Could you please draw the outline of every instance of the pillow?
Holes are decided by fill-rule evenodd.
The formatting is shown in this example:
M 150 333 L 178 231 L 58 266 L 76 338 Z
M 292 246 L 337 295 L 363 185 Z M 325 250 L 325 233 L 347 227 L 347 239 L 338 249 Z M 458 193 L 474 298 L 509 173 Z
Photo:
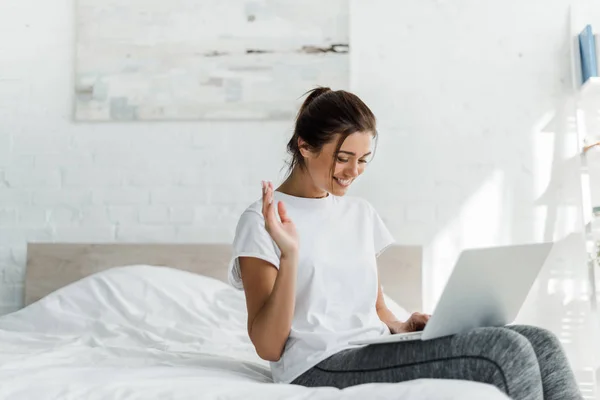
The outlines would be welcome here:
M 199 352 L 218 355 L 223 355 L 263 362 L 256 354 L 246 330 L 247 318 L 244 295 L 223 282 L 204 276 L 172 268 L 142 265 L 113 268 L 91 275 L 62 288 L 21 310 L 0 318 L 0 329 L 19 332 L 42 333 L 46 335 L 75 338 L 88 344 L 123 348 L 148 347 L 169 351 Z

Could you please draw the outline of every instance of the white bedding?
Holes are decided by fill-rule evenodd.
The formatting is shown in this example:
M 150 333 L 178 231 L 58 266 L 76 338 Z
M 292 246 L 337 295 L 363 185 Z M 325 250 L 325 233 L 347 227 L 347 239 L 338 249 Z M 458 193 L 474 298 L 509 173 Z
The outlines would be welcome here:
M 258 358 L 246 334 L 246 318 L 243 294 L 219 281 L 166 267 L 128 266 L 105 271 L 74 283 L 19 311 L 0 318 L 0 399 L 262 399 L 432 399 L 508 399 L 492 386 L 462 381 L 422 380 L 400 383 L 362 385 L 342 390 L 331 388 L 311 388 L 271 383 L 268 363 Z

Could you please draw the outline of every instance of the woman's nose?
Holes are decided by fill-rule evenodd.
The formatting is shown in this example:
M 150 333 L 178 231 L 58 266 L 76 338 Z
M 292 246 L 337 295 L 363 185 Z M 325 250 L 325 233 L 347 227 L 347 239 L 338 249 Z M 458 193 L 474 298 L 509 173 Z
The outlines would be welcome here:
M 357 163 L 353 164 L 352 164 L 347 172 L 351 177 L 355 177 L 358 176 L 359 172 L 359 168 Z

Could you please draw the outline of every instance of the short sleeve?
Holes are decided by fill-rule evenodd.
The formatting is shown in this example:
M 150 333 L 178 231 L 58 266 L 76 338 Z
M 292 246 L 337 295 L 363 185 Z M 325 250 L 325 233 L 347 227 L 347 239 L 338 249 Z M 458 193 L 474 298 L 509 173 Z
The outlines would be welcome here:
M 262 259 L 272 264 L 279 269 L 279 262 L 280 258 L 279 249 L 266 230 L 264 226 L 264 219 L 261 214 L 253 210 L 246 210 L 241 216 L 237 225 L 232 248 L 232 257 L 229 264 L 228 279 L 230 284 L 237 289 L 243 289 L 239 261 L 239 257 L 253 257 Z
M 374 208 L 372 208 L 373 230 L 374 245 L 375 253 L 377 257 L 382 254 L 384 250 L 395 242 L 394 238 L 379 215 Z

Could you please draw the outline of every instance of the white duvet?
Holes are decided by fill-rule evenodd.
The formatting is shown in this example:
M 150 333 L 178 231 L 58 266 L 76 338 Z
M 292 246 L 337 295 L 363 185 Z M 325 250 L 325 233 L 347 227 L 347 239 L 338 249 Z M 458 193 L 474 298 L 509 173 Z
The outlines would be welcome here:
M 228 399 L 419 399 L 508 399 L 492 386 L 471 382 L 444 380 L 419 380 L 402 383 L 360 385 L 342 390 L 331 388 L 306 388 L 298 386 L 272 383 L 268 363 L 258 358 L 246 334 L 246 318 L 243 294 L 217 280 L 165 267 L 130 266 L 111 269 L 80 280 L 15 313 L 0 317 L 0 399 Z

